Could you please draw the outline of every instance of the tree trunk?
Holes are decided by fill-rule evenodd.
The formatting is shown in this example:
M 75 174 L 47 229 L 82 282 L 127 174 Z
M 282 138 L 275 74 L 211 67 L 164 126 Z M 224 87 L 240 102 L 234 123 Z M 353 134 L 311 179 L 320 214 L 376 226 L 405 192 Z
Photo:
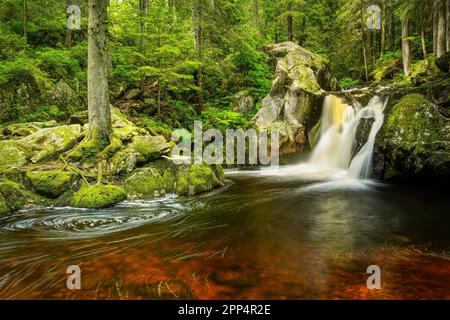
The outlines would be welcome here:
M 368 73 L 367 53 L 366 49 L 364 32 L 365 26 L 364 19 L 364 15 L 362 10 L 361 13 L 361 37 L 363 56 L 365 71 L 365 77 L 367 82 L 369 80 Z
M 446 50 L 446 9 L 445 0 L 438 0 L 438 4 L 437 8 L 438 14 L 438 21 L 437 42 L 437 52 L 436 54 L 438 58 L 445 54 Z
M 294 40 L 293 31 L 293 18 L 291 14 L 290 14 L 292 10 L 292 5 L 290 2 L 288 5 L 288 9 L 289 13 L 287 17 L 287 25 L 288 39 L 289 41 L 293 41 Z
M 109 144 L 109 138 L 111 131 L 111 119 L 109 99 L 108 74 L 108 63 L 109 59 L 108 55 L 106 30 L 107 20 L 107 10 L 108 0 L 89 0 L 88 46 L 88 100 L 89 122 L 89 139 L 96 142 L 101 146 L 105 146 Z
M 28 0 L 24 0 L 23 3 L 23 35 L 26 40 L 28 36 L 28 19 L 29 15 L 28 8 Z
M 146 26 L 146 19 L 148 11 L 148 0 L 140 0 L 140 4 L 139 2 L 140 8 L 140 43 L 141 51 L 145 53 L 146 39 L 146 31 L 147 33 Z
M 71 47 L 72 45 L 72 31 L 71 29 L 67 27 L 66 30 L 66 37 L 65 41 L 66 47 Z M 72 4 L 72 0 L 66 0 L 66 9 Z M 67 14 L 66 17 L 67 20 L 71 14 Z
M 402 52 L 403 64 L 404 72 L 406 76 L 409 76 L 411 72 L 411 58 L 412 60 L 411 54 L 410 43 L 408 38 L 409 36 L 409 21 L 407 15 L 408 14 L 405 14 L 402 19 Z
M 193 24 L 194 38 L 197 60 L 201 63 L 203 59 L 202 36 L 202 13 L 201 0 L 193 0 L 192 16 Z M 201 65 L 197 74 L 197 86 L 199 87 L 198 98 L 198 107 L 201 111 L 203 108 L 203 68 Z
M 447 0 L 446 3 L 446 48 L 447 52 L 450 51 L 450 0 Z
M 382 7 L 381 26 L 381 37 L 380 52 L 380 56 L 381 56 L 385 53 L 386 47 L 386 13 L 385 15 L 386 10 L 386 6 L 384 0 L 382 3 Z
M 437 54 L 438 32 L 438 26 L 439 22 L 438 15 L 436 8 L 436 6 L 433 10 L 433 53 L 436 54 Z

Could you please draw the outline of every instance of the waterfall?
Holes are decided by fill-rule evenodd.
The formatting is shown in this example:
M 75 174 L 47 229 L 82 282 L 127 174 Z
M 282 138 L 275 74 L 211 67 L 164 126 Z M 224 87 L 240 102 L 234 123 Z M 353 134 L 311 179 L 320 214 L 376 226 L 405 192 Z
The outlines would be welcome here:
M 347 170 L 349 176 L 353 178 L 364 179 L 370 178 L 372 171 L 372 157 L 376 136 L 383 124 L 384 118 L 384 109 L 387 101 L 383 101 L 379 96 L 374 96 L 370 101 L 367 106 L 363 107 L 360 104 L 355 106 L 344 103 L 342 99 L 334 95 L 329 95 L 325 98 L 321 123 L 320 139 L 312 154 L 309 162 L 314 165 L 332 169 Z M 356 144 L 356 137 L 358 126 L 361 122 L 370 119 L 373 121 L 367 141 L 358 152 L 354 155 Z

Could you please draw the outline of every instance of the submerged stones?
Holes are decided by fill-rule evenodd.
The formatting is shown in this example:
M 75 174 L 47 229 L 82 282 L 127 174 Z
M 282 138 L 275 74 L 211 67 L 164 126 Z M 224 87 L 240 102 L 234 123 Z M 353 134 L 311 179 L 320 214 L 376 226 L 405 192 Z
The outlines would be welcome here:
M 85 208 L 104 208 L 112 206 L 118 203 L 123 201 L 127 198 L 127 194 L 125 190 L 121 187 L 113 185 L 101 185 L 97 186 L 84 186 L 78 191 L 73 195 L 72 204 L 74 207 Z

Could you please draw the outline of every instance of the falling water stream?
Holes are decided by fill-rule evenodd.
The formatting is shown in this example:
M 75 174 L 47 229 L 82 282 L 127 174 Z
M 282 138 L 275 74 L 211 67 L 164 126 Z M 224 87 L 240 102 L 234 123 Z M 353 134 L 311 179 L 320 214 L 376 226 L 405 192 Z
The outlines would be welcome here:
M 357 179 L 367 179 L 371 177 L 372 171 L 372 157 L 376 136 L 383 124 L 384 118 L 383 112 L 387 102 L 387 98 L 383 101 L 379 96 L 375 96 L 371 99 L 366 107 L 362 107 L 358 104 L 354 106 L 346 104 L 338 97 L 334 95 L 328 95 L 325 100 L 321 125 L 321 134 L 319 142 L 313 152 L 310 160 L 310 164 L 322 166 L 329 168 L 348 170 L 348 176 Z M 356 141 L 357 126 L 363 120 L 374 120 L 367 140 L 363 146 L 354 157 L 352 157 Z
M 383 122 L 384 100 L 374 97 L 366 107 L 346 105 L 339 97 L 329 95 L 325 100 L 320 140 L 309 159 L 281 159 L 285 164 L 279 167 L 228 171 L 226 186 L 213 192 L 190 198 L 172 196 L 152 201 L 125 202 L 113 208 L 98 210 L 82 210 L 70 208 L 45 208 L 21 211 L 0 218 L 0 299 L 306 299 L 450 299 L 450 238 L 448 233 L 450 200 L 445 188 L 389 184 L 370 180 L 372 151 L 376 135 Z M 378 264 L 382 272 L 382 290 L 369 290 L 366 285 L 368 265 Z M 81 290 L 68 290 L 66 268 L 77 264 L 82 271 Z M 372 123 L 367 139 L 358 151 L 355 140 L 358 124 L 369 118 Z

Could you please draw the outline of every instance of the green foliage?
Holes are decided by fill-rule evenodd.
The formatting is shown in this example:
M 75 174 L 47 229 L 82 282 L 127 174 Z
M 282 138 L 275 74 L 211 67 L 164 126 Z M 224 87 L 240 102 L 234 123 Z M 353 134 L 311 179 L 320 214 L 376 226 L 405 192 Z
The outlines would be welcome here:
M 18 117 L 18 121 L 23 123 L 28 122 L 39 122 L 44 121 L 55 120 L 60 121 L 66 118 L 67 116 L 65 112 L 60 110 L 57 106 L 40 106 L 35 111 L 26 113 L 26 110 L 22 110 L 18 113 L 23 115 Z M 23 107 L 20 109 L 24 109 Z
M 360 80 L 351 78 L 350 77 L 346 77 L 342 79 L 339 82 L 340 87 L 345 88 L 350 88 L 361 84 Z
M 204 127 L 205 129 L 211 128 L 215 128 L 225 132 L 226 129 L 231 128 L 237 129 L 238 128 L 244 128 L 250 125 L 250 121 L 245 118 L 241 113 L 235 112 L 225 109 L 219 109 L 211 107 L 204 111 L 201 115 Z

